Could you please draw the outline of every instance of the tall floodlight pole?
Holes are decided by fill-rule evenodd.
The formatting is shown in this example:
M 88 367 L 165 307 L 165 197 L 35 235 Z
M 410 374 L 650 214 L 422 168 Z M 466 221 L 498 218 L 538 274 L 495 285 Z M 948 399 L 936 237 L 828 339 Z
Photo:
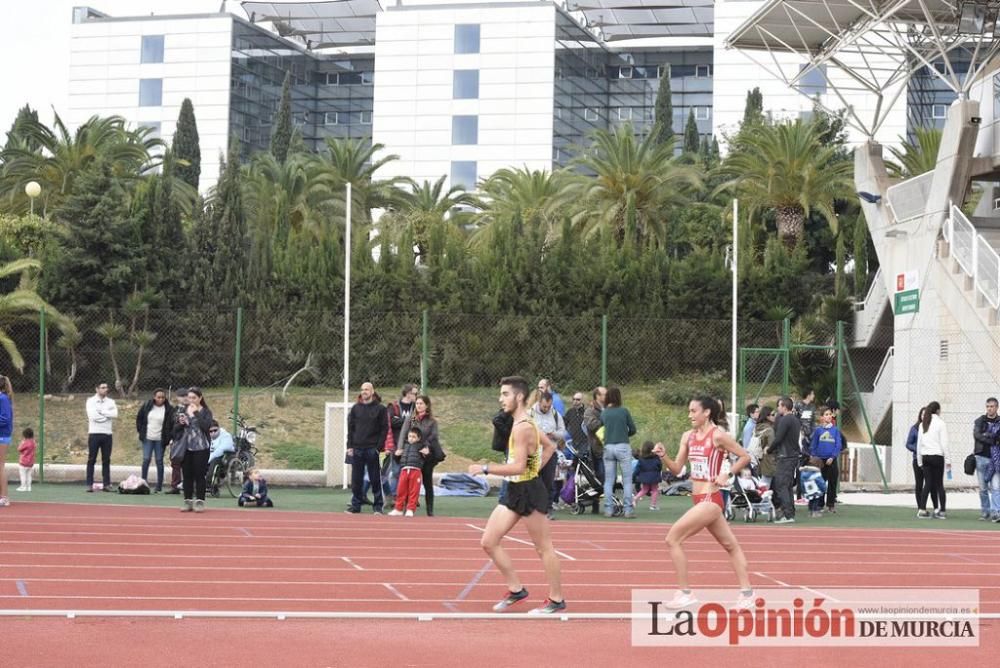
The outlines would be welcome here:
M 344 250 L 345 261 L 344 284 L 344 338 L 343 361 L 343 420 L 342 424 L 346 454 L 347 445 L 349 390 L 350 376 L 349 372 L 350 334 L 351 258 L 352 192 L 352 184 L 348 181 L 346 185 Z M 342 483 L 345 489 L 348 485 L 347 468 L 343 464 L 343 479 Z
M 731 422 L 734 437 L 738 433 L 740 413 L 737 404 L 737 356 L 738 352 L 737 329 L 738 305 L 738 200 L 734 198 L 732 203 L 733 207 L 732 215 L 733 221 L 732 248 L 731 258 L 732 284 L 732 307 L 731 340 L 731 408 L 735 418 Z

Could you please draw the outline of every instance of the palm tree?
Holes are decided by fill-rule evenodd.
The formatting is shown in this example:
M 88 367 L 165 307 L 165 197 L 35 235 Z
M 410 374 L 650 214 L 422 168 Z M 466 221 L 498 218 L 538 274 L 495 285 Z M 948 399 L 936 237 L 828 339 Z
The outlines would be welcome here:
M 629 123 L 610 131 L 598 130 L 593 133 L 591 147 L 574 160 L 574 164 L 588 174 L 578 176 L 570 194 L 583 208 L 574 221 L 582 225 L 586 234 L 592 234 L 605 227 L 610 228 L 619 244 L 627 238 L 643 243 L 650 243 L 662 246 L 668 242 L 668 210 L 688 200 L 689 193 L 701 185 L 701 179 L 695 168 L 678 163 L 674 156 L 674 142 L 671 137 L 659 143 L 650 136 L 638 139 Z
M 382 217 L 380 222 L 390 239 L 398 239 L 407 234 L 412 238 L 415 252 L 419 262 L 425 263 L 431 234 L 436 227 L 447 222 L 450 231 L 464 234 L 466 225 L 470 220 L 472 213 L 463 207 L 476 208 L 480 206 L 478 198 L 471 193 L 465 191 L 464 187 L 457 185 L 445 190 L 444 184 L 447 177 L 443 176 L 433 183 L 425 180 L 421 185 L 409 179 L 410 191 L 403 191 L 397 195 L 396 209 Z
M 914 144 L 904 137 L 898 137 L 903 150 L 895 148 L 890 148 L 890 152 L 898 162 L 889 161 L 885 164 L 891 176 L 899 178 L 908 178 L 922 174 L 935 169 L 943 131 L 935 128 L 915 128 L 916 144 Z
M 308 154 L 290 154 L 285 163 L 279 162 L 269 151 L 255 154 L 251 163 L 243 168 L 244 176 L 242 183 L 244 206 L 249 220 L 256 229 L 264 233 L 268 240 L 281 240 L 291 231 L 302 232 L 318 237 L 331 232 L 327 224 L 338 214 L 343 215 L 343 196 L 334 177 L 318 157 Z
M 326 169 L 339 188 L 349 181 L 352 185 L 353 210 L 361 212 L 364 217 L 363 223 L 369 226 L 372 222 L 371 210 L 391 208 L 397 201 L 399 194 L 398 186 L 406 181 L 401 176 L 385 180 L 376 180 L 375 175 L 378 170 L 389 163 L 399 159 L 398 155 L 393 154 L 383 155 L 376 160 L 375 156 L 384 152 L 385 146 L 379 143 L 368 145 L 360 140 L 327 138 L 325 142 L 327 151 L 319 154 Z
M 21 125 L 22 140 L 4 150 L 2 156 L 4 165 L 0 193 L 6 195 L 15 207 L 27 209 L 23 188 L 28 181 L 37 180 L 42 187 L 42 212 L 49 208 L 54 208 L 71 193 L 76 178 L 99 159 L 106 161 L 117 178 L 126 179 L 138 178 L 142 173 L 158 164 L 152 157 L 152 150 L 165 145 L 161 140 L 150 137 L 151 130 L 147 128 L 128 129 L 124 118 L 119 116 L 101 117 L 93 116 L 71 134 L 57 113 L 53 129 L 32 118 Z
M 779 237 L 786 246 L 793 249 L 802 239 L 806 217 L 811 211 L 820 214 L 836 233 L 837 220 L 834 210 L 834 200 L 848 196 L 853 190 L 851 161 L 838 158 L 838 145 L 822 145 L 816 125 L 798 120 L 775 125 L 761 125 L 743 137 L 740 150 L 729 156 L 719 171 L 731 179 L 720 187 L 733 191 L 752 218 L 766 211 L 774 211 Z
M 482 221 L 491 222 L 508 219 L 517 214 L 526 224 L 542 226 L 550 238 L 559 232 L 561 221 L 565 215 L 566 207 L 571 201 L 571 194 L 567 188 L 570 179 L 564 171 L 531 170 L 523 167 L 514 169 L 504 168 L 497 171 L 483 183 L 481 189 L 484 199 Z
M 39 314 L 44 311 L 49 322 L 71 337 L 76 337 L 76 328 L 70 319 L 63 315 L 39 296 L 35 289 L 35 280 L 33 274 L 41 269 L 42 265 L 38 260 L 28 258 L 13 261 L 0 266 L 0 280 L 20 276 L 18 287 L 10 292 L 0 295 L 0 345 L 8 355 L 12 365 L 20 372 L 24 371 L 25 362 L 9 331 L 13 325 L 25 322 L 38 322 Z

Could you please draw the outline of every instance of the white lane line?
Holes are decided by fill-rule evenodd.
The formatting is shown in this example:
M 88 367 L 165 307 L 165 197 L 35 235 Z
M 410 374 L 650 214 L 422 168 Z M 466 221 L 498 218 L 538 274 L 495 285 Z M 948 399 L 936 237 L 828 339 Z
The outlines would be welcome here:
M 793 585 L 782 581 L 767 575 L 761 572 L 754 572 L 754 574 L 766 579 L 770 580 L 781 586 L 788 588 L 794 588 L 801 589 L 835 602 L 839 602 L 839 599 L 824 592 L 822 592 L 804 585 Z
M 532 542 L 507 535 L 505 538 L 514 542 L 520 543 L 531 547 L 535 547 Z M 556 554 L 570 561 L 576 561 L 575 558 L 559 550 L 554 550 Z M 485 533 L 485 529 L 469 523 L 465 525 L 482 533 Z
M 340 557 L 344 562 L 350 565 L 357 570 L 361 571 L 366 570 L 357 564 L 347 557 Z
M 411 600 L 403 594 L 391 584 L 387 583 L 382 583 L 382 585 L 401 600 L 404 601 L 408 601 Z

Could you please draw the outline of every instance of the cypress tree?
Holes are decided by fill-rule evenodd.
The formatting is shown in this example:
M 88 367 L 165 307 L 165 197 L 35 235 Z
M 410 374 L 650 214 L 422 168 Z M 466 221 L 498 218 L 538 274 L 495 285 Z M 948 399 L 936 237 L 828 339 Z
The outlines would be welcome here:
M 674 135 L 672 121 L 673 117 L 672 96 L 669 74 L 669 67 L 660 79 L 655 105 L 655 121 L 653 129 L 653 136 L 656 144 L 662 144 L 672 139 Z
M 272 154 L 279 162 L 284 163 L 287 157 L 292 137 L 291 96 L 290 88 L 291 84 L 290 72 L 286 72 L 282 88 L 278 112 L 275 117 L 273 134 L 271 139 L 270 150 Z
M 206 238 L 200 241 L 202 252 L 214 251 L 214 261 L 209 274 L 211 281 L 209 285 L 202 286 L 205 298 L 220 305 L 242 304 L 247 291 L 248 234 L 241 194 L 238 142 L 232 140 L 228 156 L 220 167 L 220 176 L 215 195 L 207 214 L 207 228 L 203 233 Z
M 865 290 L 867 286 L 867 277 L 868 265 L 867 261 L 868 239 L 868 229 L 863 214 L 859 213 L 854 224 L 853 247 L 854 271 L 854 286 L 856 299 L 861 300 L 865 298 Z
M 199 185 L 201 166 L 201 158 L 198 129 L 192 103 L 189 98 L 185 98 L 182 103 L 172 144 L 172 152 L 176 162 L 175 173 L 182 180 L 197 189 Z
M 683 149 L 685 153 L 696 154 L 699 148 L 699 134 L 693 108 L 689 110 L 689 114 L 685 128 Z
M 745 106 L 743 125 L 745 126 L 762 122 L 763 118 L 763 102 L 761 93 L 759 87 L 755 87 L 752 91 L 748 91 Z
M 717 164 L 721 159 L 721 155 L 719 143 L 716 137 L 713 134 L 710 151 L 711 155 L 711 160 L 712 164 Z
M 38 123 L 38 113 L 26 104 L 24 107 L 20 108 L 11 127 L 6 136 L 6 143 L 4 150 L 16 147 L 26 148 L 30 150 L 37 150 L 38 146 L 37 142 L 28 141 L 23 134 L 23 127 L 29 122 Z

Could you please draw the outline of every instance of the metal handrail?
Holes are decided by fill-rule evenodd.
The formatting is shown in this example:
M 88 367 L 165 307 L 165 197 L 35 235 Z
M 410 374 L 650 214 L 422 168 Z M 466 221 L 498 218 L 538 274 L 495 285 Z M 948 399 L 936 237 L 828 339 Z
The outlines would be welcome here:
M 982 235 L 978 235 L 976 239 L 977 244 L 976 253 L 976 278 L 975 283 L 978 290 L 994 308 L 1000 307 L 1000 257 Z
M 894 355 L 894 346 L 890 346 L 887 351 L 883 359 L 874 381 L 873 385 L 873 389 L 877 387 L 883 373 Z
M 880 287 L 882 270 L 880 266 L 875 274 L 863 301 L 854 301 L 855 311 L 863 311 L 873 296 L 874 292 Z
M 976 265 L 975 261 L 977 232 L 974 226 L 957 206 L 952 206 L 952 213 L 951 217 L 952 255 L 965 273 L 969 276 L 975 276 Z

